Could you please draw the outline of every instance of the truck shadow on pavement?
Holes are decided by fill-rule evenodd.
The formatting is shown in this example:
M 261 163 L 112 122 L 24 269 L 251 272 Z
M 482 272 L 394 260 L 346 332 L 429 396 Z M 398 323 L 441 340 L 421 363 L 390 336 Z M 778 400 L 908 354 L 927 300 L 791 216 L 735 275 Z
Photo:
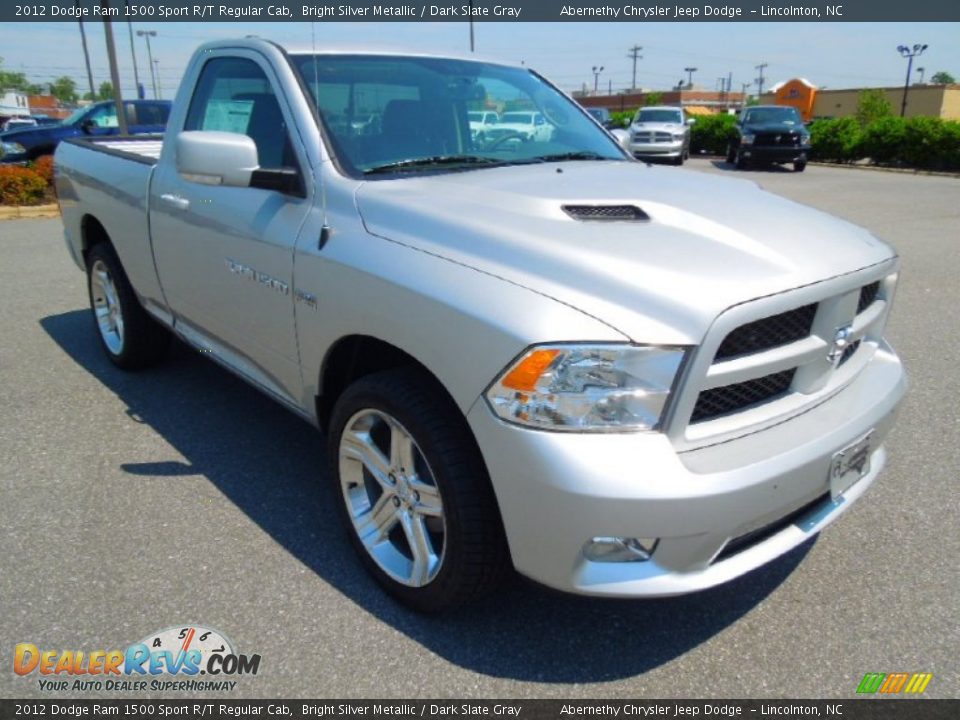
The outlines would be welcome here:
M 360 566 L 339 522 L 318 522 L 318 518 L 336 518 L 335 497 L 325 476 L 323 439 L 313 428 L 223 369 L 176 342 L 166 363 L 149 371 L 129 375 L 112 366 L 97 346 L 88 309 L 42 318 L 41 327 L 76 362 L 126 403 L 131 420 L 148 425 L 188 461 L 139 463 L 134 455 L 120 467 L 131 475 L 157 477 L 202 475 L 296 559 L 363 609 L 454 664 L 490 676 L 545 683 L 596 683 L 636 676 L 671 661 L 714 636 L 754 608 L 789 576 L 816 542 L 811 540 L 778 560 L 726 585 L 686 597 L 640 601 L 592 599 L 561 594 L 517 578 L 493 602 L 479 603 L 438 618 L 418 617 L 385 596 Z

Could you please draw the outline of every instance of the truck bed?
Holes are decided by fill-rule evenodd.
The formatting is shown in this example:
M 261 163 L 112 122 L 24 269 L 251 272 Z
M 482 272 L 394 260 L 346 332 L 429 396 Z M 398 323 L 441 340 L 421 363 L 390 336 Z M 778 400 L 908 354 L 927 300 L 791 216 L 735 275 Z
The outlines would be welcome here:
M 163 135 L 141 135 L 139 136 L 113 136 L 82 138 L 73 138 L 65 142 L 89 149 L 115 155 L 139 162 L 152 165 L 158 161 L 162 149 L 163 141 Z
M 162 148 L 162 135 L 130 137 L 75 138 L 60 143 L 55 154 L 56 171 L 55 180 L 67 244 L 73 258 L 80 268 L 85 268 L 83 237 L 88 222 L 95 221 L 111 239 L 115 249 L 133 285 L 147 309 L 156 313 L 163 313 L 162 293 L 152 260 L 148 221 L 148 195 L 151 178 Z

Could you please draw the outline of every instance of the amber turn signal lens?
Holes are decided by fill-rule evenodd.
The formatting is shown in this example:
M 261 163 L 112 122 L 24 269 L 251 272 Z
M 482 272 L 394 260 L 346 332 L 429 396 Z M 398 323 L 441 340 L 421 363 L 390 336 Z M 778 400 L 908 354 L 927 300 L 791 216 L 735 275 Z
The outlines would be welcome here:
M 508 373 L 502 380 L 502 385 L 515 390 L 530 392 L 535 390 L 537 381 L 559 353 L 559 349 L 539 349 L 531 352 Z

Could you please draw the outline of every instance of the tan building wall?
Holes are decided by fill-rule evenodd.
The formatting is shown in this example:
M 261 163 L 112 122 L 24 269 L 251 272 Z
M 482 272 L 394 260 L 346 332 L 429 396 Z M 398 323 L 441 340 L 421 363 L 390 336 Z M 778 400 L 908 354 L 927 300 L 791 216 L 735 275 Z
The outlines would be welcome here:
M 960 85 L 923 85 L 925 86 L 910 86 L 905 116 L 909 117 L 916 116 L 938 117 L 951 120 L 960 120 Z M 813 117 L 824 118 L 852 116 L 856 114 L 862 88 L 855 89 L 821 90 L 816 91 L 813 109 Z M 894 115 L 899 115 L 903 96 L 902 87 L 868 88 L 882 91 L 890 104 Z M 773 94 L 765 93 L 760 100 L 764 104 L 776 104 L 776 99 Z

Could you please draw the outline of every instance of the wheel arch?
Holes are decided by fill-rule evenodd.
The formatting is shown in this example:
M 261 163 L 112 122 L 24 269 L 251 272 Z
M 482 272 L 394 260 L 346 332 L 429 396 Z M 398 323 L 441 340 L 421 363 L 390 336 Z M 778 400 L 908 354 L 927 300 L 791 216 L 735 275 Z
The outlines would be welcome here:
M 316 413 L 318 424 L 326 432 L 333 408 L 341 394 L 350 384 L 367 375 L 388 370 L 406 367 L 416 368 L 430 377 L 438 391 L 442 392 L 451 405 L 462 415 L 456 403 L 439 378 L 426 364 L 406 351 L 395 345 L 376 337 L 362 334 L 352 334 L 340 338 L 328 350 L 321 365 L 316 402 Z
M 90 251 L 96 244 L 105 243 L 112 247 L 112 241 L 107 231 L 101 222 L 93 215 L 88 213 L 81 218 L 80 225 L 80 248 L 82 257 L 85 263 Z

